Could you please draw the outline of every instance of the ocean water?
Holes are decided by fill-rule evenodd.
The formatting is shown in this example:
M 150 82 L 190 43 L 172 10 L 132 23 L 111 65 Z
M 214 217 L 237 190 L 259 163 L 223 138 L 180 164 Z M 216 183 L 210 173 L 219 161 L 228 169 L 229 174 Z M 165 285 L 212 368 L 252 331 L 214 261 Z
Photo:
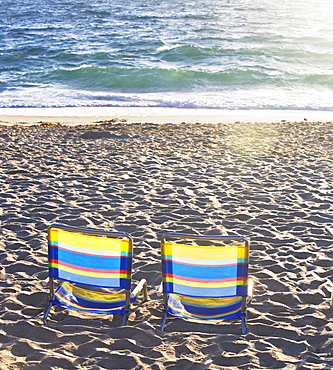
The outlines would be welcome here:
M 190 108 L 313 110 L 333 110 L 333 0 L 277 0 L 33 0 L 0 0 L 0 107 L 167 107 Z

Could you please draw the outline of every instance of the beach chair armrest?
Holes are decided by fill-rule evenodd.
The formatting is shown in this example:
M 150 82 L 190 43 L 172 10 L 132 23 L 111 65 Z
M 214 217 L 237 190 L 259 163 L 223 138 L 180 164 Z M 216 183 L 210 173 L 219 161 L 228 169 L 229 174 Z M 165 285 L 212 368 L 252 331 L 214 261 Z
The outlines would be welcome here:
M 138 295 L 143 291 L 144 301 L 148 301 L 147 283 L 146 279 L 142 279 L 137 285 L 133 291 L 131 293 L 131 297 L 134 297 Z
M 47 278 L 41 281 L 41 285 L 44 287 L 50 286 L 49 285 L 49 277 L 47 277 Z
M 253 289 L 254 283 L 252 278 L 249 278 L 248 281 L 248 292 L 246 302 L 249 303 L 252 301 L 253 297 Z
M 162 281 L 158 287 L 157 295 L 158 297 L 162 296 L 163 292 L 163 283 Z

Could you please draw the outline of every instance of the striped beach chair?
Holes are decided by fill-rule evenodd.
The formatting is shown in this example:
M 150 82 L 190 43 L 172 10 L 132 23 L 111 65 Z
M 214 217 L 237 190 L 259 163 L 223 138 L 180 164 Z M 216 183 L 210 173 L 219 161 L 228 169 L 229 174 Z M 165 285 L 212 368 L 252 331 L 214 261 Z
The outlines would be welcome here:
M 242 319 L 242 333 L 246 333 L 246 308 L 252 297 L 252 285 L 248 290 L 248 281 L 249 241 L 241 236 L 203 236 L 168 233 L 162 236 L 161 243 L 162 265 L 162 282 L 159 293 L 163 293 L 164 311 L 160 330 L 164 330 L 165 323 L 168 315 L 190 319 L 207 320 Z M 196 245 L 192 245 L 194 240 Z
M 53 223 L 48 230 L 48 252 L 50 299 L 43 318 L 44 324 L 53 305 L 65 308 L 95 313 L 124 315 L 122 325 L 126 325 L 129 309 L 139 293 L 143 292 L 145 301 L 148 297 L 146 282 L 143 278 L 131 294 L 132 263 L 133 243 L 131 236 L 126 233 L 77 228 Z M 54 278 L 61 281 L 60 285 L 54 292 Z M 115 288 L 112 292 L 110 288 Z

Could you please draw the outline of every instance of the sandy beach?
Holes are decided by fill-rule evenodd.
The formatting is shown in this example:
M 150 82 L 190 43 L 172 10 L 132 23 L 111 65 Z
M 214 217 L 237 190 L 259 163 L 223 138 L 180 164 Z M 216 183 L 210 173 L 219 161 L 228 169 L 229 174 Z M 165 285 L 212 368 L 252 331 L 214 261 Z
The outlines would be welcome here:
M 319 115 L 278 117 L 233 115 L 224 119 L 218 117 L 157 115 L 141 117 L 131 114 L 112 115 L 101 113 L 99 117 L 78 114 L 56 118 L 52 112 L 44 112 L 39 115 L 0 112 L 1 186 L 0 226 L 1 332 L 0 368 L 5 370 L 28 369 L 165 369 L 172 370 L 263 369 L 308 370 L 333 368 L 333 309 L 330 305 L 330 293 L 333 288 L 333 240 L 324 230 L 325 224 L 333 223 L 333 123 Z M 170 318 L 163 333 L 159 329 L 163 303 L 156 290 L 161 278 L 159 240 L 164 232 L 207 234 L 239 234 L 251 239 L 250 275 L 254 278 L 254 298 L 248 310 L 248 332 L 241 336 L 240 321 L 205 324 Z M 54 222 L 75 226 L 129 232 L 134 238 L 134 283 L 145 277 L 148 282 L 149 301 L 134 306 L 126 327 L 121 327 L 121 317 L 86 314 L 75 311 L 53 311 L 46 326 L 42 324 L 42 317 L 48 298 L 48 289 L 42 283 L 47 276 L 47 227 Z

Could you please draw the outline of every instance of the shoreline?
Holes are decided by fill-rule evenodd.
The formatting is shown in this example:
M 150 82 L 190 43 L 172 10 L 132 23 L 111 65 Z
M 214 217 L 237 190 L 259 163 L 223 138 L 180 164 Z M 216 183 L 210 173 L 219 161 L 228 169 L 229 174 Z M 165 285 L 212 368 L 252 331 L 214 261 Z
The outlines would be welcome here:
M 329 122 L 333 121 L 333 111 L 287 110 L 238 110 L 204 109 L 170 108 L 146 107 L 72 107 L 70 108 L 0 108 L 0 125 L 6 126 L 19 125 L 32 125 L 46 123 L 54 123 L 62 125 L 75 125 L 104 123 L 104 121 L 135 123 L 173 123 L 178 124 L 183 122 L 190 123 L 223 123 L 228 124 L 238 122 L 258 123 L 288 122 Z

